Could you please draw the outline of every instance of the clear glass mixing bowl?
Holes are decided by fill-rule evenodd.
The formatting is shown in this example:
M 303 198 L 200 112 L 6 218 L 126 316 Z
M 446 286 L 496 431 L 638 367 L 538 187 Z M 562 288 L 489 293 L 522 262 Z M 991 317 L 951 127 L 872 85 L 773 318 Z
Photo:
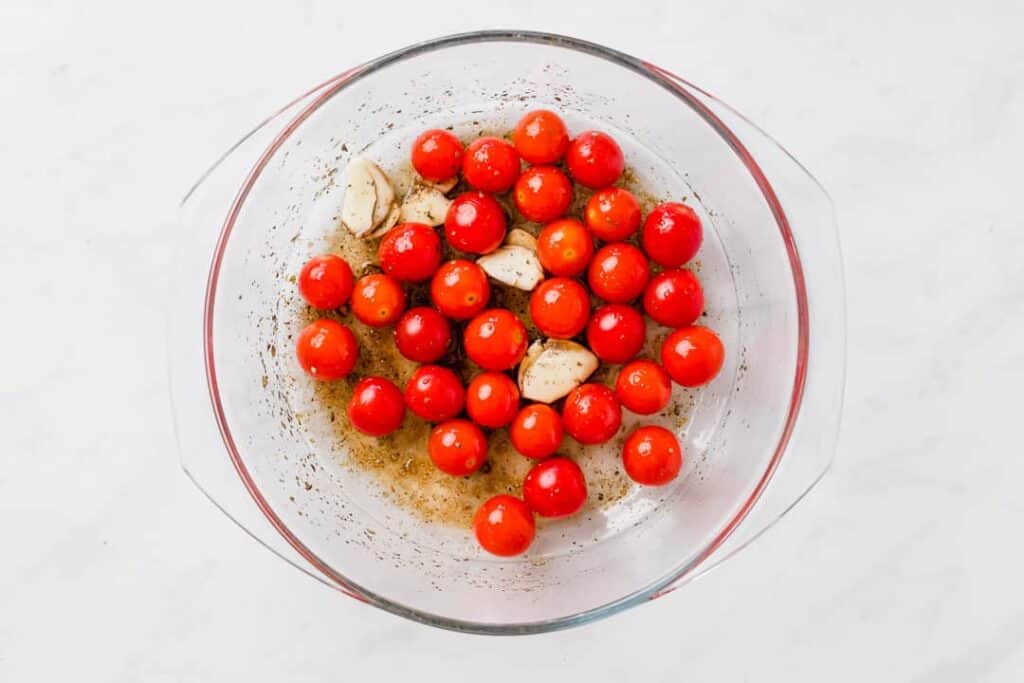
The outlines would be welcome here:
M 204 173 L 182 202 L 181 249 L 171 295 L 169 342 L 173 409 L 183 468 L 213 502 L 263 544 L 315 578 L 353 597 L 414 620 L 450 629 L 488 633 L 534 633 L 584 623 L 669 592 L 732 555 L 779 519 L 821 478 L 831 462 L 841 409 L 845 354 L 842 267 L 831 202 L 815 179 L 761 130 L 711 95 L 658 67 L 601 46 L 560 36 L 520 32 L 479 32 L 418 44 L 351 69 L 298 98 L 250 132 Z M 298 325 L 289 278 L 304 259 L 322 249 L 337 220 L 331 180 L 353 155 L 365 152 L 387 167 L 400 164 L 412 137 L 425 128 L 453 123 L 468 131 L 508 128 L 524 110 L 541 105 L 563 113 L 573 130 L 598 126 L 622 140 L 628 162 L 642 181 L 662 197 L 685 198 L 703 214 L 707 236 L 699 256 L 709 318 L 729 352 L 719 378 L 694 394 L 689 419 L 678 430 L 688 461 L 682 477 L 668 488 L 634 490 L 613 506 L 547 525 L 528 555 L 506 561 L 477 550 L 466 530 L 421 522 L 377 493 L 373 480 L 326 447 L 332 418 L 317 404 L 294 360 L 291 339 Z

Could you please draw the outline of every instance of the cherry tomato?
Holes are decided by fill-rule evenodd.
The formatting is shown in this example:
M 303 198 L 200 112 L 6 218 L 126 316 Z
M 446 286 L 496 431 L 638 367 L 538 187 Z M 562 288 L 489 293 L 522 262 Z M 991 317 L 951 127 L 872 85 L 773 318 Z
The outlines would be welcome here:
M 388 275 L 380 274 L 372 274 L 360 278 L 356 283 L 351 299 L 351 309 L 354 316 L 364 324 L 374 327 L 383 327 L 395 323 L 405 310 L 406 298 L 404 291 L 398 281 Z
M 431 298 L 436 308 L 447 317 L 457 320 L 469 319 L 484 310 L 490 297 L 490 285 L 485 272 L 477 264 L 467 260 L 457 259 L 443 264 L 434 275 L 431 284 Z
M 585 271 L 594 253 L 594 244 L 589 232 L 579 221 L 571 218 L 565 218 L 550 223 L 541 230 L 537 240 L 537 253 L 542 266 L 553 275 L 566 277 L 576 277 Z
M 466 410 L 470 418 L 479 425 L 491 428 L 504 427 L 514 418 L 518 410 L 519 392 L 515 382 L 503 373 L 487 371 L 476 375 L 471 381 L 467 389 Z
M 542 459 L 556 452 L 563 439 L 562 419 L 554 409 L 545 404 L 531 404 L 520 410 L 509 427 L 510 440 L 518 452 L 529 458 Z
M 501 371 L 512 368 L 520 362 L 525 354 L 528 342 L 527 332 L 522 322 L 517 316 L 507 309 L 489 309 L 473 318 L 465 328 L 463 340 L 467 356 L 478 365 L 486 370 Z
M 571 142 L 566 155 L 566 164 L 572 177 L 580 184 L 593 189 L 598 189 L 612 185 L 624 171 L 624 157 L 621 149 L 612 137 L 600 131 L 587 131 L 582 133 Z
M 651 279 L 644 292 L 643 301 L 644 310 L 654 320 L 660 324 L 669 327 L 680 327 L 692 324 L 700 315 L 704 306 L 704 301 L 702 288 L 696 276 L 687 269 L 669 269 L 661 272 Z
M 621 407 L 613 391 L 602 384 L 588 383 L 575 388 L 566 398 L 562 413 L 562 420 L 565 431 L 581 444 L 597 444 L 606 442 L 614 436 L 621 424 Z
M 520 159 L 515 147 L 507 141 L 496 137 L 481 137 L 468 145 L 463 161 L 462 168 L 463 177 L 470 186 L 483 192 L 494 193 L 501 193 L 510 189 L 520 174 Z
M 569 136 L 565 124 L 557 114 L 548 110 L 539 109 L 528 112 L 519 121 L 513 134 L 513 142 L 521 157 L 530 164 L 552 164 L 558 162 L 564 155 L 569 145 Z
M 688 387 L 700 386 L 709 382 L 719 373 L 724 360 L 724 348 L 720 339 L 711 329 L 701 326 L 690 326 L 675 330 L 664 341 L 661 351 L 661 363 L 675 383 Z
M 634 413 L 645 415 L 656 413 L 667 406 L 671 397 L 671 381 L 669 375 L 660 365 L 648 360 L 638 360 L 629 363 L 621 369 L 617 378 L 615 388 L 616 395 L 623 406 Z
M 395 431 L 401 426 L 405 413 L 405 405 L 402 393 L 394 383 L 382 377 L 369 377 L 361 380 L 355 387 L 347 411 L 350 423 L 362 433 L 377 437 L 383 436 Z
M 687 262 L 695 256 L 701 244 L 702 238 L 702 226 L 699 218 L 692 208 L 681 203 L 667 202 L 655 207 L 648 215 L 644 223 L 641 239 L 643 248 L 654 262 L 665 267 L 677 267 Z
M 476 254 L 484 254 L 494 250 L 501 244 L 505 236 L 506 220 L 502 207 L 492 196 L 479 192 L 465 192 L 456 197 L 451 204 L 445 218 L 445 232 L 447 241 L 455 248 L 464 252 Z
M 501 494 L 493 497 L 484 502 L 474 515 L 473 522 L 474 533 L 481 547 L 491 554 L 506 557 L 521 554 L 530 546 L 535 535 L 535 523 L 531 512 L 523 501 L 510 495 Z
M 378 249 L 378 261 L 384 273 L 389 275 L 402 282 L 419 282 L 428 279 L 437 269 L 441 261 L 441 241 L 434 229 L 422 223 L 402 223 L 389 230 L 380 242 Z
M 479 427 L 466 420 L 457 419 L 444 422 L 434 428 L 428 440 L 428 454 L 435 466 L 442 471 L 453 476 L 465 476 L 471 474 L 480 468 L 486 460 L 488 446 L 486 437 Z
M 564 457 L 557 457 L 548 459 L 533 466 L 523 480 L 523 498 L 529 508 L 541 516 L 551 518 L 563 517 L 574 514 L 583 506 L 587 497 L 587 489 L 584 474 L 576 462 Z
M 588 274 L 588 282 L 593 293 L 604 300 L 614 303 L 624 303 L 634 299 L 642 293 L 649 277 L 649 263 L 641 250 L 627 243 L 612 243 L 601 248 L 590 263 Z
M 568 278 L 557 277 L 543 281 L 533 292 L 530 299 L 529 310 L 531 318 L 539 330 L 548 337 L 563 339 L 570 338 L 580 333 L 586 325 L 590 314 L 590 304 L 589 297 L 584 287 L 576 281 Z
M 632 359 L 643 347 L 646 335 L 646 327 L 642 315 L 634 308 L 621 304 L 608 304 L 598 309 L 589 321 L 586 332 L 587 344 L 595 355 L 604 362 L 618 364 Z
M 452 338 L 451 328 L 447 319 L 434 309 L 426 307 L 418 307 L 409 310 L 401 317 L 394 329 L 394 339 L 399 352 L 407 359 L 421 363 L 430 363 L 438 360 L 447 354 Z
M 599 239 L 609 242 L 622 241 L 631 236 L 640 226 L 642 215 L 640 204 L 632 193 L 622 188 L 610 187 L 598 191 L 591 196 L 587 203 L 584 214 L 587 225 L 592 233 Z
M 565 213 L 573 199 L 573 184 L 562 171 L 552 166 L 535 166 L 526 170 L 516 181 L 513 197 L 517 209 L 527 220 L 543 223 L 557 219 Z
M 457 174 L 462 163 L 463 151 L 462 144 L 456 136 L 449 131 L 437 129 L 431 129 L 420 134 L 413 143 L 411 155 L 411 162 L 416 171 L 425 179 L 432 182 L 442 182 L 448 180 Z
M 445 367 L 434 365 L 425 365 L 420 367 L 413 373 L 406 386 L 404 395 L 405 403 L 413 413 L 426 420 L 434 422 L 441 422 L 452 419 L 461 412 L 465 401 L 465 392 L 461 381 L 453 371 Z
M 325 254 L 312 257 L 301 269 L 298 279 L 298 291 L 305 301 L 315 308 L 323 310 L 335 309 L 341 306 L 350 298 L 354 284 L 354 276 L 348 263 L 338 255 Z
M 328 381 L 342 378 L 350 373 L 358 359 L 359 351 L 355 337 L 349 328 L 335 321 L 327 319 L 320 319 L 306 326 L 300 333 L 296 342 L 296 354 L 298 362 L 305 372 L 316 379 Z
M 659 426 L 641 426 L 634 430 L 625 440 L 622 453 L 623 466 L 628 476 L 638 483 L 651 486 L 658 486 L 666 484 L 676 478 L 680 471 L 682 463 L 682 450 L 677 438 L 671 431 Z

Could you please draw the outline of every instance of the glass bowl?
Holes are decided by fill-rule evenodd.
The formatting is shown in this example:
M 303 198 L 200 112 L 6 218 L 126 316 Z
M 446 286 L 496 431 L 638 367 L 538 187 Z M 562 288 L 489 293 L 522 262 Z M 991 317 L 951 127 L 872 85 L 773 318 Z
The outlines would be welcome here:
M 186 472 L 213 502 L 262 543 L 298 568 L 341 592 L 399 615 L 436 626 L 479 633 L 525 633 L 552 630 L 586 622 L 663 595 L 720 563 L 770 527 L 818 481 L 831 463 L 840 415 L 845 355 L 842 267 L 831 201 L 813 177 L 755 125 L 701 89 L 654 65 L 598 45 L 550 34 L 495 31 L 450 36 L 409 47 L 346 71 L 288 104 L 243 138 L 204 173 L 182 202 L 181 246 L 171 299 L 169 333 L 172 403 L 181 457 Z M 679 433 L 686 461 L 682 477 L 664 488 L 622 487 L 614 502 L 593 500 L 574 518 L 543 523 L 534 546 L 522 558 L 498 559 L 479 551 L 465 527 L 425 522 L 398 504 L 378 478 L 351 463 L 336 423 L 345 419 L 327 410 L 294 360 L 292 339 L 309 314 L 295 297 L 293 276 L 304 259 L 333 245 L 342 188 L 334 181 L 352 156 L 363 153 L 393 172 L 404 165 L 410 140 L 424 128 L 451 125 L 467 135 L 508 129 L 525 110 L 543 105 L 564 115 L 573 132 L 592 127 L 610 132 L 622 143 L 633 178 L 661 199 L 685 200 L 699 211 L 706 229 L 698 263 L 707 298 L 704 322 L 719 331 L 728 353 L 720 377 L 696 392 L 675 394 L 684 413 L 657 418 Z M 616 444 L 580 456 L 581 464 L 626 482 L 616 467 Z M 372 446 L 383 463 L 405 457 L 387 438 Z

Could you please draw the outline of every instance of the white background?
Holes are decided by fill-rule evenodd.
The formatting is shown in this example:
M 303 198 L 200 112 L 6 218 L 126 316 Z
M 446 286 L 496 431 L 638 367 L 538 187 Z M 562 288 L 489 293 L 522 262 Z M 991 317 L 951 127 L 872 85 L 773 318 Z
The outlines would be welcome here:
M 1020 2 L 824 2 L 820 0 L 558 3 L 546 0 L 500 9 L 497 2 L 245 2 L 231 6 L 197 0 L 160 3 L 4 0 L 0 5 L 0 418 L 0 681 L 347 681 L 392 679 L 519 681 L 575 678 L 599 681 L 1010 681 L 1024 678 L 1024 208 L 1024 5 Z M 275 106 L 347 66 L 416 41 L 463 29 L 539 28 L 602 42 L 668 67 L 716 93 L 764 126 L 820 177 L 836 199 L 847 267 L 850 331 L 847 406 L 836 465 L 827 479 L 789 518 L 725 568 L 665 599 L 580 630 L 527 638 L 489 639 L 430 630 L 359 605 L 298 574 L 244 536 L 191 487 L 177 466 L 167 405 L 161 308 L 177 198 L 212 158 Z

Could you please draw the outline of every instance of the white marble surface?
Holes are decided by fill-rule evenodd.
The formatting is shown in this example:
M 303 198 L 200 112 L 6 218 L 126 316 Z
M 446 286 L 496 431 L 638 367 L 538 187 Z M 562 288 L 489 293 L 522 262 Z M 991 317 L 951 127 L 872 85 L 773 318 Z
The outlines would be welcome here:
M 1024 222 L 1020 205 L 1024 135 L 1024 6 L 1019 1 L 947 2 L 589 2 L 579 7 L 537 1 L 511 12 L 478 2 L 451 2 L 443 15 L 431 3 L 253 2 L 231 6 L 188 0 L 162 4 L 7 0 L 0 4 L 0 188 L 0 289 L 3 314 L 0 480 L 0 681 L 148 681 L 495 680 L 544 680 L 572 669 L 591 680 L 719 681 L 1012 681 L 1024 678 L 1024 428 Z M 837 200 L 848 273 L 850 333 L 847 409 L 836 467 L 790 519 L 723 569 L 670 597 L 584 629 L 521 639 L 487 639 L 430 630 L 345 600 L 283 565 L 218 515 L 184 478 L 176 464 L 166 398 L 161 298 L 174 237 L 168 219 L 178 196 L 215 152 L 290 95 L 345 66 L 416 40 L 459 30 L 505 26 L 541 28 L 604 42 L 671 68 L 714 91 L 762 124 L 818 174 Z

